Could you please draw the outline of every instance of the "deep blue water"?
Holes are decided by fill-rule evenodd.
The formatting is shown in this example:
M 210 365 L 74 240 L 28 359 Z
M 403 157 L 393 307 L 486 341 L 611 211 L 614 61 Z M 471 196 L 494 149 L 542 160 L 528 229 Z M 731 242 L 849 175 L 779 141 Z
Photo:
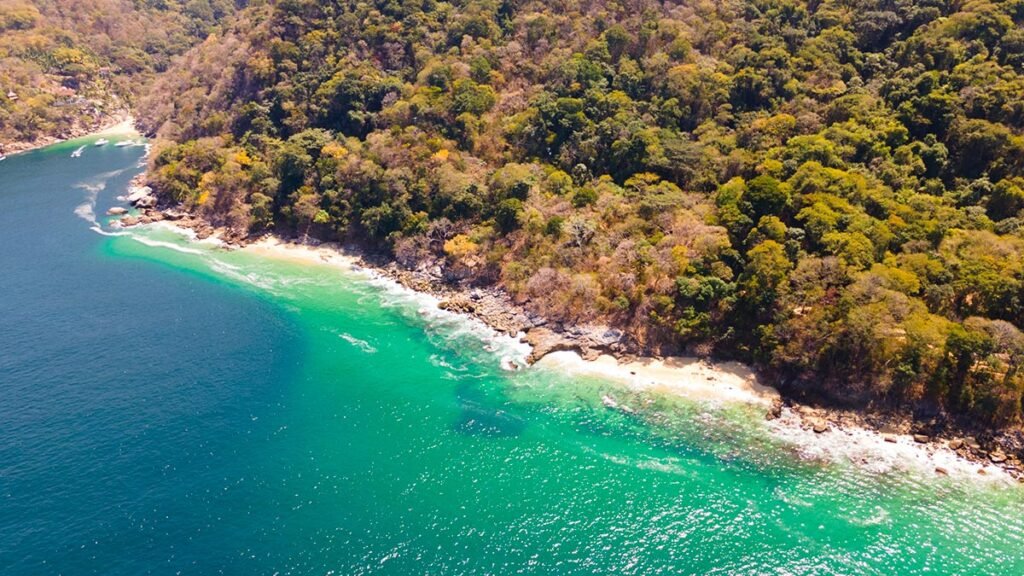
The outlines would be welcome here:
M 281 385 L 293 371 L 303 342 L 279 307 L 193 275 L 139 261 L 111 260 L 100 251 L 106 240 L 73 210 L 96 192 L 100 214 L 139 171 L 142 147 L 89 149 L 77 160 L 68 159 L 69 146 L 9 158 L 0 165 L 0 456 L 0 567 L 5 574 L 56 571 L 114 573 L 128 555 L 159 572 L 173 553 L 197 557 L 224 554 L 199 537 L 205 527 L 221 521 L 202 508 L 182 505 L 210 485 L 210 476 L 222 475 L 225 461 L 234 462 L 273 433 L 272 422 L 259 423 L 259 415 L 283 401 Z

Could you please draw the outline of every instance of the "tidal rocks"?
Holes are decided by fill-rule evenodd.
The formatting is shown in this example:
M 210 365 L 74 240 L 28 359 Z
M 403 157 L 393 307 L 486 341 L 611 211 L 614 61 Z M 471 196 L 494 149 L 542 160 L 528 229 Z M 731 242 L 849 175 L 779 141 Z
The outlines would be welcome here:
M 127 213 L 127 209 L 123 207 L 112 207 L 107 210 L 106 214 L 108 215 L 115 216 L 122 215 Z
M 454 297 L 454 298 L 442 301 L 438 303 L 438 307 L 443 310 L 459 313 L 471 314 L 475 312 L 476 306 L 474 302 L 467 298 L 463 297 Z
M 156 198 L 152 193 L 153 191 L 149 186 L 133 187 L 125 199 L 132 205 L 141 208 L 152 208 L 156 206 Z

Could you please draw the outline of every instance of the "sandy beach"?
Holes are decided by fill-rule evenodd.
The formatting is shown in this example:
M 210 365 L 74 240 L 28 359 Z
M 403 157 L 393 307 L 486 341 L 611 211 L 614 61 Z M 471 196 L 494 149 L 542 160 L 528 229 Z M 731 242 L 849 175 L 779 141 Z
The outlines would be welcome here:
M 91 127 L 72 130 L 71 138 L 60 138 L 52 136 L 43 137 L 34 142 L 20 142 L 6 143 L 5 147 L 8 155 L 16 155 L 43 148 L 71 139 L 81 138 L 92 135 L 99 136 L 113 136 L 138 134 L 133 116 L 128 115 L 115 115 L 102 124 Z
M 135 127 L 135 121 L 133 117 L 129 116 L 121 120 L 117 121 L 113 124 L 107 126 L 96 132 L 93 132 L 92 135 L 103 136 L 130 135 L 138 134 L 138 131 Z
M 769 405 L 780 398 L 776 389 L 758 383 L 756 376 L 750 368 L 736 362 L 714 363 L 690 357 L 641 358 L 624 362 L 610 355 L 601 355 L 593 360 L 585 360 L 577 352 L 559 351 L 550 353 L 537 362 L 537 366 L 557 369 L 571 374 L 606 378 L 621 382 L 634 389 L 668 393 L 703 401 L 722 401 Z
M 285 241 L 274 236 L 268 236 L 247 245 L 242 249 L 252 253 L 274 258 L 291 260 L 299 262 L 324 264 L 351 269 L 357 267 L 359 261 L 356 257 L 345 254 L 337 244 L 323 244 L 315 246 L 294 243 Z

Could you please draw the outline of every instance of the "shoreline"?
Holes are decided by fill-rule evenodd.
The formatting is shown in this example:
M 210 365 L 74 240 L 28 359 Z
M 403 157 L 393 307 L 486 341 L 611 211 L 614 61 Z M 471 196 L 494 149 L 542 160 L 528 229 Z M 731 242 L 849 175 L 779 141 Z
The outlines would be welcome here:
M 182 230 L 197 240 L 217 238 L 226 249 L 240 249 L 274 258 L 367 271 L 417 293 L 433 297 L 438 308 L 482 322 L 497 333 L 511 336 L 530 346 L 527 364 L 604 378 L 624 384 L 631 389 L 663 392 L 699 401 L 740 402 L 763 410 L 769 431 L 777 439 L 790 443 L 798 457 L 811 460 L 849 461 L 855 465 L 883 470 L 904 468 L 911 463 L 920 471 L 937 476 L 969 475 L 994 481 L 1024 482 L 1023 468 L 1015 453 L 988 442 L 985 448 L 965 431 L 926 436 L 910 416 L 807 406 L 784 397 L 773 387 L 760 383 L 753 368 L 736 362 L 716 362 L 694 357 L 660 357 L 635 355 L 621 343 L 619 334 L 610 328 L 593 326 L 564 328 L 529 313 L 498 288 L 463 288 L 444 284 L 438 273 L 402 269 L 393 261 L 381 261 L 357 249 L 336 243 L 301 242 L 270 234 L 257 238 L 238 238 L 189 213 L 143 208 L 141 217 L 125 216 L 125 227 L 160 222 Z M 606 408 L 628 412 L 632 410 L 606 395 L 602 400 Z
M 701 402 L 722 403 L 740 403 L 764 410 L 767 428 L 774 438 L 788 444 L 798 458 L 810 461 L 846 462 L 876 472 L 914 469 L 920 473 L 936 476 L 970 477 L 1004 483 L 1024 482 L 1015 462 L 1010 459 L 997 463 L 971 449 L 974 438 L 922 438 L 912 433 L 911 422 L 886 420 L 880 427 L 855 412 L 810 407 L 786 401 L 775 388 L 761 383 L 753 368 L 737 362 L 716 362 L 694 357 L 650 357 L 593 352 L 589 355 L 570 348 L 552 348 L 539 355 L 533 346 L 528 365 L 619 382 L 631 390 L 669 394 Z M 306 263 L 343 267 L 350 270 L 365 270 L 394 282 L 409 290 L 433 297 L 441 309 L 481 321 L 497 333 L 504 333 L 530 345 L 530 331 L 543 330 L 567 341 L 565 336 L 541 325 L 526 332 L 508 333 L 506 324 L 489 322 L 495 303 L 466 309 L 449 305 L 455 297 L 478 303 L 483 296 L 447 287 L 441 288 L 417 282 L 410 286 L 410 276 L 394 273 L 395 265 L 378 266 L 357 252 L 335 243 L 306 244 L 268 235 L 240 245 L 224 244 L 229 249 L 240 249 L 264 256 Z M 610 394 L 600 398 L 607 409 L 633 414 L 635 410 Z M 506 295 L 504 306 L 516 307 Z
M 704 400 L 748 403 L 767 407 L 781 399 L 776 389 L 758 383 L 756 375 L 750 368 L 736 362 L 714 363 L 692 357 L 636 357 L 621 359 L 609 354 L 601 354 L 591 360 L 572 350 L 559 350 L 547 353 L 529 365 L 594 376 L 620 381 L 637 390 L 660 390 L 698 400 Z M 403 283 L 336 244 L 324 244 L 312 246 L 290 242 L 274 236 L 268 236 L 236 249 L 267 257 L 308 264 L 318 264 L 339 267 L 349 270 L 364 270 L 393 282 L 417 294 L 430 296 L 441 310 L 477 320 L 498 334 L 503 334 L 528 345 L 526 334 L 521 331 L 513 334 L 501 330 L 478 314 L 450 309 L 435 291 L 418 290 Z
M 75 126 L 70 129 L 66 137 L 60 137 L 49 135 L 45 135 L 34 141 L 20 141 L 3 144 L 4 153 L 8 156 L 18 155 L 41 149 L 68 141 L 89 136 L 116 135 L 139 133 L 135 126 L 134 116 L 126 112 L 120 112 L 104 118 L 100 122 L 87 126 Z

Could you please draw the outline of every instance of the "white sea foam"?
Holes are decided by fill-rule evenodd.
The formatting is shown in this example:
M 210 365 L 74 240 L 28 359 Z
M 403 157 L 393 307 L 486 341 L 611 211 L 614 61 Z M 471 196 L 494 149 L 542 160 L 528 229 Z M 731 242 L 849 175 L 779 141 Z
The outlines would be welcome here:
M 95 199 L 84 202 L 75 207 L 74 214 L 91 224 L 96 224 L 97 222 L 94 210 Z
M 375 354 L 378 350 L 367 341 L 355 337 L 347 333 L 343 333 L 338 336 L 367 354 Z
M 789 408 L 784 408 L 781 417 L 768 423 L 768 428 L 773 437 L 791 446 L 796 454 L 805 459 L 851 465 L 872 474 L 911 473 L 921 476 L 934 477 L 940 467 L 947 475 L 1004 483 L 1013 482 L 1012 478 L 1000 468 L 993 465 L 979 464 L 966 460 L 945 446 L 917 444 L 910 436 L 899 436 L 886 441 L 885 436 L 872 430 L 856 427 L 832 428 L 827 432 L 818 434 L 802 426 L 802 419 Z
M 440 354 L 431 354 L 429 360 L 434 366 L 458 372 L 464 372 L 469 369 L 465 366 L 457 366 L 448 361 Z
M 468 340 L 476 341 L 481 351 L 487 352 L 496 359 L 503 369 L 516 370 L 526 367 L 531 348 L 519 338 L 498 332 L 479 319 L 472 316 L 445 310 L 438 307 L 440 299 L 435 296 L 410 289 L 390 278 L 371 270 L 357 269 L 378 295 L 378 300 L 382 306 L 415 312 L 420 321 L 424 323 L 428 335 L 435 344 L 446 347 Z
M 75 207 L 74 212 L 77 216 L 85 220 L 91 224 L 96 224 L 95 207 L 99 192 L 106 188 L 106 181 L 98 183 L 85 183 L 75 186 L 78 188 L 84 189 L 86 193 L 83 202 Z
M 128 231 L 115 232 L 103 230 L 98 224 L 96 224 L 90 227 L 91 230 L 101 235 L 111 237 L 129 236 L 131 235 Z
M 147 237 L 139 234 L 130 234 L 131 238 L 138 242 L 151 247 L 169 249 L 177 252 L 201 256 L 205 254 L 202 250 L 187 247 L 171 242 L 153 239 Z
M 98 222 L 95 214 L 95 209 L 99 193 L 106 189 L 107 184 L 110 179 L 123 173 L 126 169 L 120 169 L 99 174 L 95 178 L 75 184 L 74 187 L 85 191 L 84 201 L 75 207 L 74 212 L 77 216 L 90 223 L 98 226 Z

